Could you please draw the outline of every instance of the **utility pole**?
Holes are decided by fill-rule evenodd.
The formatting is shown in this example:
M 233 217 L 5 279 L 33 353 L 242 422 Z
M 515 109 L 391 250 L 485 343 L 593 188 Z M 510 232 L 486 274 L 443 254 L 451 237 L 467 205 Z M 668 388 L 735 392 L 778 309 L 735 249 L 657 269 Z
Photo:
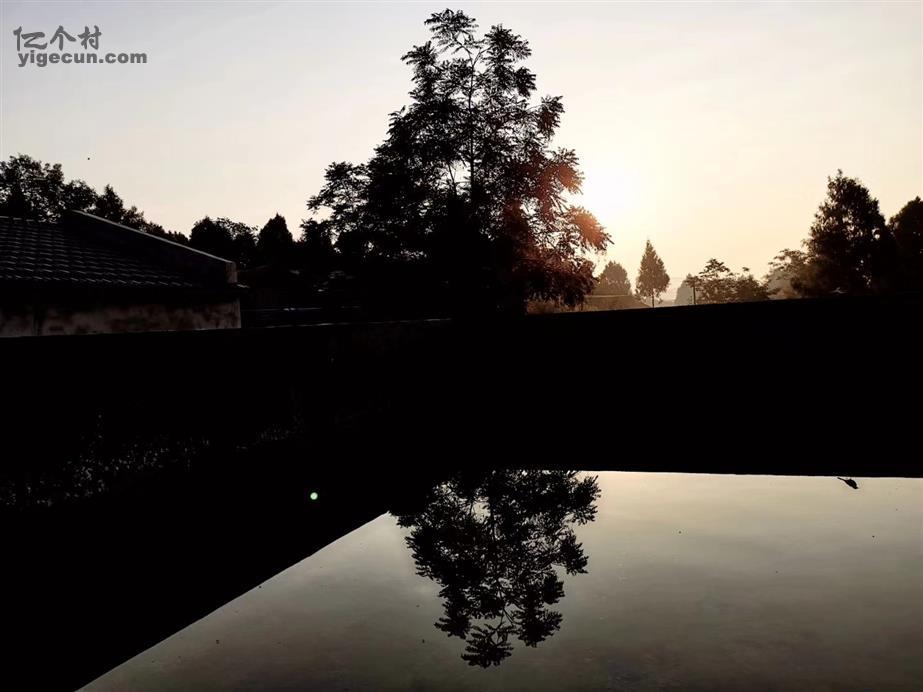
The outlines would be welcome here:
M 687 282 L 692 289 L 693 293 L 693 305 L 697 305 L 697 286 L 699 279 L 698 277 L 688 276 Z

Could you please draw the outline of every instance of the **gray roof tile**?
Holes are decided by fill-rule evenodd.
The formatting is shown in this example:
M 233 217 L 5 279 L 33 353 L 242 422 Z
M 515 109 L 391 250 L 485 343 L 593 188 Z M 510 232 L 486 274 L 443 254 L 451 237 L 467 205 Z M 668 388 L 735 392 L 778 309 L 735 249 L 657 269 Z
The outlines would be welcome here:
M 20 282 L 74 286 L 140 288 L 195 288 L 203 286 L 196 278 L 183 276 L 171 268 L 162 266 L 150 258 L 134 255 L 122 248 L 109 246 L 96 239 L 69 231 L 60 225 L 0 216 L 0 282 Z

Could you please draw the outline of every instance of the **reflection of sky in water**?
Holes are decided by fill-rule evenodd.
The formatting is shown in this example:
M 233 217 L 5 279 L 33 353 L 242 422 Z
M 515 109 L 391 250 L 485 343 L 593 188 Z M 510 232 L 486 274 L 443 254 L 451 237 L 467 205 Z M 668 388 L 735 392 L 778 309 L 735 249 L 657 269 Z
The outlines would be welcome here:
M 432 626 L 443 613 L 436 583 L 417 575 L 402 531 L 391 516 L 381 516 L 97 680 L 89 689 L 309 689 L 340 690 L 626 689 L 660 687 L 850 687 L 874 689 L 920 685 L 923 675 L 923 479 L 859 479 L 859 491 L 831 478 L 620 473 L 599 473 L 600 496 L 596 521 L 576 529 L 589 561 L 588 573 L 564 578 L 564 596 L 555 607 L 563 616 L 560 630 L 533 649 L 515 642 L 514 653 L 497 668 L 472 668 L 459 658 L 464 644 Z

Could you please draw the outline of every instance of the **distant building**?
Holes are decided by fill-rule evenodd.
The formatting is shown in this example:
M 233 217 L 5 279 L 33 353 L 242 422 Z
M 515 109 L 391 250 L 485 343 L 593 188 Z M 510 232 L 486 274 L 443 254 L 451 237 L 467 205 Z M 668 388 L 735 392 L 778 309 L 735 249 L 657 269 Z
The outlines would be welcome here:
M 0 216 L 0 337 L 40 335 L 240 328 L 240 308 L 235 263 L 197 250 L 81 212 L 67 212 L 60 223 L 46 223 Z

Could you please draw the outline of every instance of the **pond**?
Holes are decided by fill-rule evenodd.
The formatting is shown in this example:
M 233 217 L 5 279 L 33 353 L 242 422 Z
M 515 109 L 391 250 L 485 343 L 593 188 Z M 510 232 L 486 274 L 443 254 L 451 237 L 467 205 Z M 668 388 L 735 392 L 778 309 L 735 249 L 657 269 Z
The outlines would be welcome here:
M 648 473 L 508 471 L 460 475 L 417 501 L 371 521 L 95 680 L 88 690 L 536 690 L 920 688 L 923 678 L 923 479 L 857 478 L 855 489 L 838 478 Z

